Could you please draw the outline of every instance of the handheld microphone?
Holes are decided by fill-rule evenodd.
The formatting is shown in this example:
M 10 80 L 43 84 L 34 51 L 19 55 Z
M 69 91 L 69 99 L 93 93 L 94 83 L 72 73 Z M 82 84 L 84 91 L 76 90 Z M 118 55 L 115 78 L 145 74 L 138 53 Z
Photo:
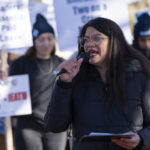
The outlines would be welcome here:
M 88 61 L 90 57 L 90 54 L 86 52 L 82 52 L 78 57 L 77 55 L 77 60 L 80 60 L 78 59 L 83 58 L 84 63 L 85 62 L 89 62 Z M 55 74 L 57 76 L 62 74 L 68 71 L 64 70 L 66 69 L 62 69 L 61 71 L 56 70 L 52 73 Z

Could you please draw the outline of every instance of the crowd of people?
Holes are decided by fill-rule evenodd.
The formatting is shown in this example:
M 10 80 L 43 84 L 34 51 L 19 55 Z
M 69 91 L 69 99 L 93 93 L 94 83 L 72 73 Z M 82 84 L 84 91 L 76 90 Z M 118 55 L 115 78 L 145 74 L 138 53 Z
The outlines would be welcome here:
M 109 19 L 101 17 L 96 18 L 89 21 L 83 26 L 79 34 L 78 41 L 78 56 L 83 52 L 89 53 L 89 60 L 85 62 L 83 57 L 79 59 L 75 56 L 66 60 L 56 55 L 56 36 L 53 28 L 41 14 L 37 14 L 36 21 L 33 26 L 32 32 L 33 40 L 33 46 L 29 48 L 26 54 L 13 61 L 9 69 L 9 75 L 14 75 L 29 74 L 32 108 L 32 114 L 14 117 L 12 117 L 15 146 L 16 150 L 63 150 L 67 149 L 67 129 L 71 126 L 72 134 L 72 144 L 69 150 L 122 150 L 126 149 L 131 150 L 150 150 L 150 61 L 150 17 L 148 13 L 142 13 L 134 27 L 133 38 L 133 45 L 128 44 L 120 27 L 113 21 Z M 98 133 L 133 134 L 129 137 L 111 138 L 105 138 L 98 141 L 82 141 L 82 137 L 93 132 Z M 56 68 L 60 71 L 66 70 L 57 77 L 53 72 Z M 5 80 L 7 75 L 0 71 L 0 78 Z

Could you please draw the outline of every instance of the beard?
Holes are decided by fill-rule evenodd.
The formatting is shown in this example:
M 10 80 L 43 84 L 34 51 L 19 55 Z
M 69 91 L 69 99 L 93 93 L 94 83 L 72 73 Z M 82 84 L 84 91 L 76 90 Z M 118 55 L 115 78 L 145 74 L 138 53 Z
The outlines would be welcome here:
M 150 61 L 150 48 L 138 48 L 142 54 L 143 53 Z
M 143 54 L 145 55 L 143 56 L 146 56 L 150 61 L 150 48 L 140 48 L 139 44 L 138 43 L 138 37 L 136 37 L 133 41 L 133 45 L 132 46 L 138 50 Z

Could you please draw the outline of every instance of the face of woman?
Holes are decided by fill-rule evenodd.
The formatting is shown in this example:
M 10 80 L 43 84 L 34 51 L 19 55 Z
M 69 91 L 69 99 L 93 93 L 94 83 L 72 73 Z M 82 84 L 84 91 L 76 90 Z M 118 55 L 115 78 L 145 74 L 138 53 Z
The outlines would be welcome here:
M 85 33 L 84 42 L 84 48 L 85 52 L 91 53 L 90 54 L 90 56 L 89 63 L 94 65 L 98 67 L 99 66 L 103 65 L 107 63 L 108 49 L 109 37 L 104 34 L 100 32 L 94 28 L 92 27 L 88 27 Z
M 54 47 L 55 43 L 55 38 L 53 34 L 51 33 L 44 33 L 42 34 L 36 39 L 35 40 L 36 56 L 38 57 L 41 58 L 49 58 L 52 51 Z

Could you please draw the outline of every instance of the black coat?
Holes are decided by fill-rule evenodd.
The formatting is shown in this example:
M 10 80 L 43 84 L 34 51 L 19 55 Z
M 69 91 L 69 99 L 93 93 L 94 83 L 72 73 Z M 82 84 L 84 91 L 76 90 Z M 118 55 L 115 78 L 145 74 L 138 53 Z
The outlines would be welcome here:
M 45 60 L 39 59 L 39 60 L 41 63 L 41 65 L 45 65 L 49 70 L 49 68 L 51 69 L 50 72 L 46 73 L 41 72 L 41 71 L 37 64 L 37 58 L 35 58 L 35 59 L 24 56 L 23 56 L 19 58 L 13 62 L 10 68 L 10 75 L 17 75 L 28 74 L 29 76 L 30 87 L 32 106 L 32 114 L 30 115 L 29 116 L 36 120 L 38 122 L 43 124 L 43 119 L 47 109 L 48 103 L 49 105 L 50 98 L 52 91 L 53 86 L 55 81 L 55 76 L 53 73 L 53 72 L 57 67 L 63 60 L 63 59 L 57 56 L 53 55 L 52 55 L 50 59 Z
M 65 131 L 71 122 L 73 126 L 73 150 L 124 150 L 115 144 L 109 141 L 99 142 L 79 142 L 79 140 L 82 136 L 87 134 L 91 132 L 100 132 L 121 133 L 131 131 L 137 132 L 141 137 L 143 143 L 142 147 L 136 149 L 146 150 L 150 150 L 150 80 L 141 71 L 135 72 L 130 68 L 126 68 L 126 92 L 127 96 L 128 116 L 129 116 L 128 121 L 124 115 L 120 108 L 114 101 L 110 107 L 108 112 L 106 108 L 107 100 L 107 87 L 103 83 L 98 73 L 93 71 L 94 76 L 90 77 L 88 73 L 84 80 L 83 78 L 79 78 L 72 83 L 65 83 L 59 80 L 58 80 L 54 90 L 50 105 L 50 109 L 48 109 L 45 119 L 47 125 L 46 129 L 55 132 Z

